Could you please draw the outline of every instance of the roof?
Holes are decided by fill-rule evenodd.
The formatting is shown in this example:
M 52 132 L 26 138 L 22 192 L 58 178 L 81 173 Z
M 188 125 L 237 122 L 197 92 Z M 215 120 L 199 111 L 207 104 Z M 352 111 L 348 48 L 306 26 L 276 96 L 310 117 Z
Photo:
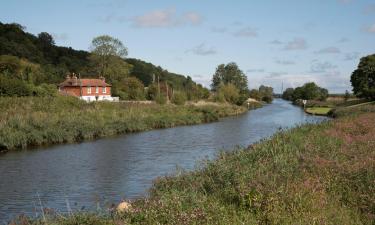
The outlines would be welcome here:
M 84 86 L 82 87 L 93 86 L 91 87 L 97 86 L 102 87 L 106 86 L 110 86 L 112 85 L 108 84 L 104 81 L 100 79 L 77 79 L 77 81 L 75 84 L 74 79 L 68 79 L 58 85 L 61 87 L 72 86 Z

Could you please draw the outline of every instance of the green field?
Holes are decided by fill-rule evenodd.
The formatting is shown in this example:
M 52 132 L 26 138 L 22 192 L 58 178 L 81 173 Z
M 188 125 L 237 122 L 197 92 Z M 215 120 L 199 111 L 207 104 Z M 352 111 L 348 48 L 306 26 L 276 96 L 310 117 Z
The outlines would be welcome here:
M 305 111 L 310 114 L 319 115 L 326 115 L 333 109 L 329 107 L 309 107 L 311 108 L 306 108 Z

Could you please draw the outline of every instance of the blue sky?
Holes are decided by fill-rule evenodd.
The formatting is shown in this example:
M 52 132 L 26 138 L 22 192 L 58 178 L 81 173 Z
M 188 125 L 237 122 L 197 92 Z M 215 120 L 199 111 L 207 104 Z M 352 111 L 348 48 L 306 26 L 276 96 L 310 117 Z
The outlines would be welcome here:
M 375 53 L 375 1 L 367 0 L 275 0 L 251 1 L 247 0 L 227 1 L 201 0 L 162 0 L 158 1 L 144 0 L 68 0 L 62 1 L 22 0 L 0 1 L 0 21 L 4 23 L 16 22 L 25 26 L 28 32 L 36 34 L 45 31 L 54 35 L 57 45 L 68 46 L 78 49 L 88 50 L 93 37 L 103 34 L 107 34 L 120 39 L 128 48 L 130 57 L 139 58 L 153 63 L 173 72 L 189 75 L 196 81 L 208 86 L 217 65 L 234 61 L 247 74 L 250 88 L 255 88 L 261 84 L 270 85 L 279 93 L 283 82 L 285 88 L 298 86 L 309 81 L 313 81 L 335 93 L 350 90 L 350 74 L 356 67 L 361 56 Z

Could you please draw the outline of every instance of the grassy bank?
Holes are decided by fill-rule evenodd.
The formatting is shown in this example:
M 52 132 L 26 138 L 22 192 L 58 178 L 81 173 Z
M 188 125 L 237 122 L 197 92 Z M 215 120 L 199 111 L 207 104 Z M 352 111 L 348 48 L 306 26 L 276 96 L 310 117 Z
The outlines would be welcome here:
M 229 105 L 183 106 L 149 104 L 147 105 L 123 103 L 111 103 L 107 102 L 87 103 L 83 102 L 71 97 L 60 97 L 50 98 L 32 97 L 12 98 L 0 97 L 0 150 L 10 150 L 50 144 L 63 143 L 67 143 L 91 139 L 113 135 L 148 130 L 158 128 L 162 128 L 173 127 L 179 125 L 186 125 L 217 121 L 221 117 L 236 115 L 245 112 L 247 108 Z
M 307 113 L 315 115 L 326 115 L 333 109 L 329 107 L 309 107 L 311 108 L 306 108 L 305 111 Z
M 245 149 L 238 149 L 230 153 L 221 153 L 216 160 L 203 162 L 196 170 L 158 179 L 150 191 L 150 197 L 132 202 L 132 208 L 129 212 L 118 215 L 77 213 L 69 216 L 53 215 L 45 220 L 32 221 L 31 224 L 373 224 L 375 217 L 375 126 L 375 105 L 366 105 L 366 109 L 343 113 L 338 119 L 315 125 L 304 125 L 291 130 L 281 132 L 266 140 Z

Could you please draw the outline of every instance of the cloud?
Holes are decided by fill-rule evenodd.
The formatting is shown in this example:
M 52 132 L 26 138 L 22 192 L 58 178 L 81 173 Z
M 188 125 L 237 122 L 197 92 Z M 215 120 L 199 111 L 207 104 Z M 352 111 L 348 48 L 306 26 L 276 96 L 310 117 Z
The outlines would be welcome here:
M 217 54 L 217 52 L 215 48 L 211 46 L 212 47 L 208 47 L 204 44 L 206 43 L 201 43 L 200 45 L 196 46 L 191 49 L 185 51 L 185 53 L 192 52 L 194 54 L 204 56 Z
M 258 35 L 257 30 L 251 27 L 246 27 L 244 28 L 243 28 L 233 33 L 234 36 L 237 37 L 257 37 Z
M 328 48 L 324 48 L 317 51 L 314 53 L 321 54 L 336 54 L 341 53 L 341 50 L 339 48 L 335 47 L 326 47 Z
M 375 4 L 371 4 L 371 5 L 366 6 L 364 10 L 365 15 L 366 14 L 370 14 L 375 13 Z
M 188 12 L 183 15 L 183 20 L 192 24 L 193 25 L 198 25 L 202 23 L 203 19 L 203 17 L 199 14 L 195 12 Z
M 313 73 L 325 73 L 337 68 L 337 66 L 332 64 L 328 62 L 316 62 L 311 65 L 311 69 L 310 72 Z
M 275 45 L 280 45 L 284 43 L 280 41 L 275 39 L 276 40 L 274 40 L 268 43 Z
M 359 58 L 360 54 L 359 52 L 353 52 L 349 53 L 346 53 L 344 56 L 344 60 L 351 61 L 351 60 L 355 60 Z
M 270 72 L 272 73 L 268 73 L 270 74 L 264 78 L 275 78 L 279 77 L 283 75 L 287 75 L 289 73 L 285 72 Z
M 275 63 L 282 65 L 291 65 L 295 64 L 295 62 L 291 60 L 275 60 Z
M 366 28 L 365 31 L 369 33 L 375 33 L 375 22 L 374 24 Z
M 344 37 L 340 39 L 339 38 L 338 43 L 345 43 L 351 41 L 347 38 Z
M 212 32 L 217 33 L 224 33 L 228 32 L 228 29 L 225 27 L 212 27 L 211 30 Z
M 199 14 L 195 12 L 188 12 L 182 15 L 178 15 L 173 7 L 167 9 L 159 10 L 155 10 L 147 13 L 143 15 L 132 18 L 133 26 L 141 28 L 160 28 L 173 27 L 180 26 L 188 24 L 193 25 L 198 25 L 202 23 L 203 17 Z
M 264 73 L 265 71 L 265 69 L 250 69 L 246 70 L 246 73 Z
M 69 37 L 67 33 L 52 33 L 52 35 L 55 41 L 56 40 L 65 41 L 69 39 Z
M 283 49 L 286 50 L 303 50 L 307 49 L 307 43 L 305 39 L 303 38 L 294 38 L 293 40 L 288 42 L 284 47 Z

